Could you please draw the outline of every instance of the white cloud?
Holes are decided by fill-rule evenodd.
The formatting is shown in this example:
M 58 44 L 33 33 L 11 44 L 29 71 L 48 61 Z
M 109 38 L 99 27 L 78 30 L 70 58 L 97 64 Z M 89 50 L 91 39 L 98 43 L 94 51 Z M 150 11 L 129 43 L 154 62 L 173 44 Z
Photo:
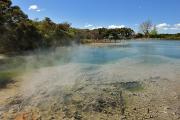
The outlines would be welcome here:
M 39 9 L 35 11 L 39 12 L 42 10 Z
M 29 10 L 36 11 L 36 12 L 40 12 L 41 11 L 37 5 L 30 5 L 29 8 Z
M 168 28 L 171 30 L 180 30 L 179 28 L 175 27 L 170 27 L 172 28 Z M 169 29 L 167 29 L 167 30 L 168 30 Z
M 161 24 L 156 25 L 157 29 L 161 31 L 162 31 L 165 30 L 163 31 L 174 30 L 179 31 L 180 29 L 180 23 L 175 24 L 173 25 L 165 23 L 161 23 Z
M 162 29 L 170 27 L 170 25 L 166 23 L 162 23 L 155 26 L 158 27 L 156 28 Z
M 93 25 L 89 24 L 84 26 L 86 28 L 93 27 Z
M 124 25 L 116 25 L 102 26 L 97 26 L 90 24 L 88 24 L 84 26 L 84 28 L 91 29 L 91 30 L 101 28 L 113 29 L 118 28 L 124 28 L 126 26 Z
M 30 5 L 29 8 L 29 10 L 37 10 L 38 8 L 38 6 L 36 5 Z
M 97 26 L 90 24 L 88 24 L 83 27 L 91 30 L 100 28 L 104 28 L 101 26 Z
M 123 28 L 125 27 L 125 25 L 111 25 L 107 27 L 110 29 L 121 28 Z
M 180 28 L 180 23 L 176 24 L 174 26 L 178 28 Z
M 174 24 L 170 29 L 173 30 L 180 30 L 180 23 L 176 23 L 178 24 Z

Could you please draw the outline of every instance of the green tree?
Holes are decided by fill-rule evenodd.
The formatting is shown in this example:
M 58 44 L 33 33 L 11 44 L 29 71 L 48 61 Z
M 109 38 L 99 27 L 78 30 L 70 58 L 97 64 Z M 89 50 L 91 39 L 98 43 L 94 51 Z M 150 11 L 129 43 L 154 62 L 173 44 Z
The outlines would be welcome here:
M 150 33 L 150 35 L 154 35 L 154 36 L 158 34 L 158 32 L 156 26 L 154 25 Z
M 28 18 L 22 11 L 18 6 L 12 6 L 12 4 L 10 0 L 0 0 L 0 41 L 0 52 L 15 52 L 31 50 L 37 48 L 38 48 L 39 44 L 41 44 L 41 36 L 34 25 L 32 23 Z

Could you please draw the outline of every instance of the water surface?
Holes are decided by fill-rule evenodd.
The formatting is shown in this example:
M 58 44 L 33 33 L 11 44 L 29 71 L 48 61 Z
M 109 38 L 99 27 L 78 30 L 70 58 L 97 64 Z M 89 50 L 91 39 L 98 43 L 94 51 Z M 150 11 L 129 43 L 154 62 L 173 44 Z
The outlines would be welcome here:
M 22 56 L 11 57 L 0 61 L 1 63 L 0 70 L 7 74 L 19 71 L 18 72 L 17 81 L 22 81 L 17 95 L 12 100 L 14 104 L 10 105 L 8 115 L 11 115 L 11 109 L 19 109 L 19 105 L 22 111 L 30 111 L 30 113 L 36 108 L 40 112 L 34 111 L 34 113 L 40 114 L 45 120 L 52 115 L 57 119 L 65 119 L 60 117 L 64 117 L 71 118 L 78 113 L 84 118 L 91 119 L 99 119 L 106 118 L 116 120 L 123 116 L 127 117 L 129 119 L 140 118 L 138 119 L 150 118 L 159 120 L 162 119 L 177 119 L 180 115 L 179 111 L 180 105 L 180 89 L 180 41 L 155 40 L 139 41 L 132 41 L 134 40 L 122 43 L 81 45 L 79 46 L 75 45 L 70 47 L 60 47 L 56 49 L 43 51 L 38 51 Z M 108 111 L 105 113 L 101 111 Z M 54 110 L 58 110 L 55 113 Z M 111 113 L 110 115 L 106 113 Z

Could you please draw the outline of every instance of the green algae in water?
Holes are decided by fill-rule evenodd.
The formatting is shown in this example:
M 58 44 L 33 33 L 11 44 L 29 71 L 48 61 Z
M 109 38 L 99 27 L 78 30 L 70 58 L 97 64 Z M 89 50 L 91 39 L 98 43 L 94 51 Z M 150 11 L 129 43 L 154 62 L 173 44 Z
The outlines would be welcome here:
M 0 89 L 3 88 L 7 87 L 8 84 L 16 82 L 12 79 L 18 75 L 18 72 L 10 71 L 2 71 L 4 72 L 0 72 Z
M 122 82 L 121 85 L 123 89 L 124 87 L 124 89 L 132 92 L 135 91 L 133 92 L 137 91 L 141 91 L 145 89 L 144 88 L 143 85 L 139 82 L 135 81 L 131 82 Z
M 129 82 L 121 82 L 113 83 L 113 86 L 117 88 L 118 89 L 122 89 L 127 90 L 133 92 L 140 91 L 144 90 L 144 88 L 142 84 L 143 83 L 141 83 L 137 81 L 133 81 Z

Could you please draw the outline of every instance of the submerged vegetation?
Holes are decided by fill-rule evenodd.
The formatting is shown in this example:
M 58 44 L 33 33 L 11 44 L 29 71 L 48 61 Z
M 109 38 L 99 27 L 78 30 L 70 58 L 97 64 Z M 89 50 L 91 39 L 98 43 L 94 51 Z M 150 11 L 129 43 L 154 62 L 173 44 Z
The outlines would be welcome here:
M 12 72 L 0 72 L 0 89 L 3 88 L 8 87 L 6 86 L 10 83 L 13 83 L 14 82 L 13 77 L 17 76 L 16 75 L 16 73 Z
M 144 89 L 142 83 L 135 81 L 131 81 L 133 82 L 125 82 L 115 83 L 114 86 L 117 87 L 122 88 L 129 91 L 133 92 L 134 91 L 140 91 Z

